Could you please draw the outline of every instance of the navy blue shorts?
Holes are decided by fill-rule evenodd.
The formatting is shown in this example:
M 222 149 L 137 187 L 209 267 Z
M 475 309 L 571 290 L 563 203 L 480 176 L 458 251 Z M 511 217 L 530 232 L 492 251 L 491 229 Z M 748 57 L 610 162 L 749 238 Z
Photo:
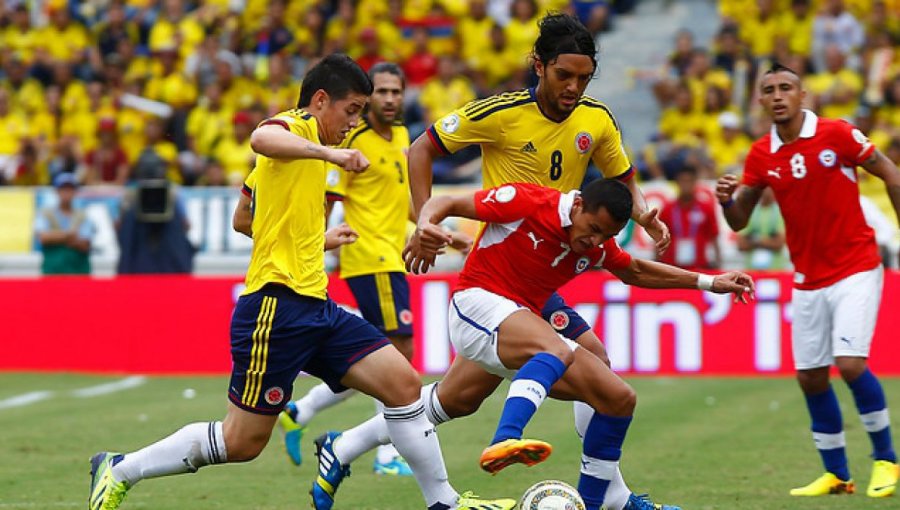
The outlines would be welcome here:
M 374 351 L 389 344 L 383 333 L 364 320 L 340 308 L 330 299 L 324 300 L 298 295 L 284 286 L 269 284 L 257 292 L 240 297 L 234 310 L 231 326 L 231 347 L 233 366 L 229 390 L 229 399 L 240 408 L 258 414 L 278 414 L 292 397 L 292 385 L 299 372 L 304 371 L 321 379 L 336 393 L 347 389 L 339 382 L 352 365 Z
M 345 279 L 357 302 L 358 307 L 364 318 L 377 327 L 387 336 L 413 336 L 413 316 L 410 309 L 409 300 L 410 293 L 406 275 L 400 272 L 391 272 L 351 277 Z
M 554 293 L 547 301 L 541 311 L 542 317 L 560 334 L 572 340 L 576 340 L 581 335 L 591 329 L 587 322 L 576 312 L 566 304 L 562 297 L 558 293 Z

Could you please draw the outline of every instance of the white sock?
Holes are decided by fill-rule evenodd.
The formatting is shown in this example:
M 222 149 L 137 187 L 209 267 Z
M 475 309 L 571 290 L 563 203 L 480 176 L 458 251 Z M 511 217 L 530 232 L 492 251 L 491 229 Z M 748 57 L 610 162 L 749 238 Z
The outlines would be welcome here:
M 361 455 L 379 446 L 391 443 L 385 419 L 381 413 L 356 426 L 346 431 L 335 441 L 333 447 L 335 455 L 343 465 L 350 465 Z
M 383 464 L 388 464 L 395 458 L 399 456 L 399 454 L 395 447 L 390 443 L 384 444 L 382 443 L 377 446 L 376 453 L 376 462 Z M 378 400 L 373 398 L 376 410 L 376 415 L 383 414 L 384 407 L 383 403 Z
M 222 428 L 222 422 L 202 422 L 187 425 L 169 436 L 136 452 L 126 454 L 122 460 L 112 468 L 112 473 L 116 480 L 127 482 L 129 486 L 133 486 L 143 479 L 192 472 L 206 465 L 223 463 L 227 461 L 226 450 Z
M 425 410 L 426 415 L 429 421 L 436 426 L 452 420 L 443 409 L 437 394 L 437 382 L 423 386 L 420 394 Z
M 357 393 L 355 390 L 349 389 L 339 393 L 334 393 L 325 383 L 321 383 L 312 388 L 306 395 L 295 401 L 298 410 L 295 422 L 302 426 L 306 425 L 321 411 L 337 404 Z
M 423 404 L 421 399 L 409 405 L 398 407 L 385 407 L 384 416 L 389 434 L 393 443 L 410 466 L 419 485 L 428 507 L 438 503 L 446 504 L 450 508 L 455 508 L 458 495 L 449 483 L 448 477 L 434 425 L 426 418 Z
M 606 492 L 604 500 L 604 507 L 608 510 L 621 510 L 625 507 L 632 492 L 623 479 L 620 468 L 617 466 L 615 473 L 611 480 Z M 590 421 L 594 413 L 594 409 L 584 402 L 574 401 L 573 405 L 575 426 L 578 436 L 583 440 L 584 435 Z

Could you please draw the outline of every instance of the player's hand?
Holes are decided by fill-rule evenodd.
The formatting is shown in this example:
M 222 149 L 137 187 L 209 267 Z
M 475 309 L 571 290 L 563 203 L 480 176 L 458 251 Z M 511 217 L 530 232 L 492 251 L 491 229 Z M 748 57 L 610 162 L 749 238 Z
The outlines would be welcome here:
M 353 243 L 357 240 L 359 236 L 357 232 L 345 223 L 339 225 L 327 230 L 325 233 L 325 250 L 331 250 L 343 245 Z
M 450 233 L 451 239 L 450 246 L 459 251 L 464 255 L 467 255 L 471 250 L 473 243 L 473 239 L 465 233 L 455 231 Z
M 738 186 L 738 180 L 737 176 L 730 174 L 725 174 L 717 180 L 715 193 L 717 198 L 720 203 L 725 203 L 732 199 L 734 193 Z
M 436 257 L 443 252 L 452 240 L 449 234 L 444 231 L 439 225 L 428 224 L 416 229 L 415 233 L 411 236 L 402 254 L 407 271 L 417 274 L 426 273 L 435 263 Z
M 369 166 L 369 161 L 361 152 L 355 149 L 331 149 L 327 160 L 351 172 L 358 173 L 365 171 Z
M 743 272 L 735 271 L 724 273 L 714 277 L 711 291 L 720 294 L 733 293 L 735 302 L 746 303 L 755 299 L 755 285 L 751 277 Z
M 638 218 L 637 222 L 641 225 L 654 241 L 657 253 L 661 255 L 667 250 L 671 243 L 671 235 L 668 226 L 658 218 L 659 212 L 658 208 L 653 208 L 644 213 Z

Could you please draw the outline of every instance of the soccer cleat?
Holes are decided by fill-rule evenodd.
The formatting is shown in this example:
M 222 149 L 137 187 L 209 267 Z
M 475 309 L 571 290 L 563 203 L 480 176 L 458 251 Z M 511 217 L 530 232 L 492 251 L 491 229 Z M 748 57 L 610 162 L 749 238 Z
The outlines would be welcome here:
M 492 500 L 480 498 L 471 491 L 467 491 L 460 495 L 457 501 L 457 510 L 512 510 L 517 506 L 517 501 L 512 499 L 496 499 Z
M 900 473 L 900 465 L 886 460 L 876 460 L 873 465 L 872 473 L 869 485 L 867 491 L 867 496 L 872 497 L 886 497 L 894 494 Z
M 629 497 L 628 501 L 622 510 L 681 510 L 681 508 L 676 506 L 657 504 L 652 501 L 647 494 L 635 495 L 633 492 Z
M 295 418 L 297 414 L 296 404 L 291 400 L 279 415 L 278 422 L 284 434 L 285 447 L 287 454 L 291 460 L 296 466 L 300 466 L 302 463 L 301 441 L 306 428 L 296 423 Z
M 318 473 L 310 491 L 313 507 L 317 510 L 331 510 L 334 503 L 334 496 L 340 484 L 344 478 L 350 475 L 350 467 L 341 464 L 337 459 L 333 450 L 333 443 L 342 433 L 329 431 L 317 438 L 314 442 L 318 459 Z
M 851 480 L 845 481 L 841 480 L 835 475 L 829 472 L 826 473 L 806 486 L 797 488 L 791 489 L 790 496 L 820 496 L 832 494 L 853 494 L 855 491 L 855 483 Z
M 380 475 L 413 476 L 413 473 L 407 462 L 401 456 L 397 456 L 387 463 L 381 463 L 376 459 L 374 463 L 374 473 Z
M 490 473 L 495 474 L 511 464 L 520 463 L 530 466 L 537 464 L 545 460 L 552 453 L 552 446 L 548 443 L 539 440 L 523 439 L 508 439 L 485 448 L 480 457 L 480 465 L 482 469 Z
M 95 455 L 90 459 L 91 467 L 91 487 L 89 499 L 89 510 L 114 510 L 118 508 L 124 499 L 129 488 L 126 482 L 117 482 L 114 478 L 111 471 L 112 467 L 122 459 L 122 455 L 108 452 L 102 452 Z

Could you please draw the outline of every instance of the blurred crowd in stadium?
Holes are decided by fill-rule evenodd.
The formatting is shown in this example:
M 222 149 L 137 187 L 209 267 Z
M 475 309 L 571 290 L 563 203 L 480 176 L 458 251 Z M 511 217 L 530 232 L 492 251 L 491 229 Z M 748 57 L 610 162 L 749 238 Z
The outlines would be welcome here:
M 525 86 L 529 69 L 528 55 L 537 33 L 536 20 L 547 10 L 571 10 L 596 32 L 607 29 L 614 9 L 629 9 L 632 2 L 545 0 L 215 0 L 195 2 L 180 0 L 6 0 L 0 4 L 0 122 L 6 135 L 0 138 L 0 182 L 15 185 L 44 185 L 60 173 L 74 173 L 82 184 L 120 183 L 156 172 L 162 160 L 168 180 L 185 185 L 234 185 L 242 182 L 254 163 L 248 135 L 262 118 L 295 106 L 303 73 L 321 56 L 336 51 L 348 53 L 366 69 L 382 59 L 402 63 L 410 89 L 405 118 L 414 137 L 433 120 L 475 98 Z

